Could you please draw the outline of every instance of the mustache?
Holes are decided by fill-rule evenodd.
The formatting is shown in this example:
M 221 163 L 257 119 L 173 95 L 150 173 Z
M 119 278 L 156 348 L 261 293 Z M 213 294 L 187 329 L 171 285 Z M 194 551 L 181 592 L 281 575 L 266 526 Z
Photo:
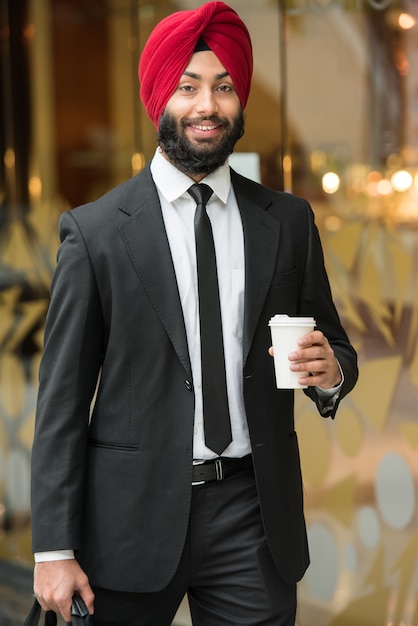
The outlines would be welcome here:
M 213 124 L 219 126 L 221 125 L 226 127 L 230 125 L 228 120 L 226 118 L 222 118 L 215 115 L 211 115 L 209 116 L 202 116 L 198 118 L 182 118 L 181 122 L 183 126 L 201 124 L 202 122 L 206 122 L 210 121 Z

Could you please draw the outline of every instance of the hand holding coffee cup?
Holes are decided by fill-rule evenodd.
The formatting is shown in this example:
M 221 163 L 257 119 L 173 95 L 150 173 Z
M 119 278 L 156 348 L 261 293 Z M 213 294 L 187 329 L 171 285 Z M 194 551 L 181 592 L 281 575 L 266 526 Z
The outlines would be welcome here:
M 313 331 L 315 326 L 315 321 L 313 317 L 290 317 L 286 315 L 277 315 L 270 319 L 269 324 L 271 331 L 274 354 L 274 362 L 277 388 L 282 389 L 299 389 L 307 387 L 307 385 L 302 385 L 298 382 L 300 378 L 309 376 L 309 372 L 291 371 L 290 367 L 289 354 L 299 349 L 298 340 L 308 333 Z
M 298 381 L 300 380 L 302 384 L 298 383 L 297 387 L 281 386 L 285 384 L 284 374 L 281 378 L 280 388 L 303 388 L 307 386 L 315 386 L 326 390 L 333 389 L 339 386 L 343 380 L 342 370 L 337 360 L 332 346 L 321 330 L 304 327 L 304 330 L 296 341 L 296 345 L 289 352 L 289 347 L 281 345 L 277 349 L 282 353 L 285 372 L 292 371 Z M 284 317 L 284 321 L 291 326 L 292 318 Z M 274 356 L 275 352 L 274 345 L 269 350 L 270 355 Z M 298 320 L 301 318 L 293 318 Z

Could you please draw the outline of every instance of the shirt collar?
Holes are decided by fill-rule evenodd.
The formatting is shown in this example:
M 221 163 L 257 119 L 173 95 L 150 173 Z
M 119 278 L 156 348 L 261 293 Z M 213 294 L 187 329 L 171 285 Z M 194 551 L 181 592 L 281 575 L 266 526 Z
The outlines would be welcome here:
M 163 156 L 159 148 L 157 149 L 151 163 L 151 172 L 155 183 L 159 191 L 170 204 L 185 193 L 194 182 L 185 174 L 180 171 Z M 229 163 L 226 163 L 214 172 L 205 177 L 202 181 L 210 186 L 218 198 L 226 205 L 231 184 Z

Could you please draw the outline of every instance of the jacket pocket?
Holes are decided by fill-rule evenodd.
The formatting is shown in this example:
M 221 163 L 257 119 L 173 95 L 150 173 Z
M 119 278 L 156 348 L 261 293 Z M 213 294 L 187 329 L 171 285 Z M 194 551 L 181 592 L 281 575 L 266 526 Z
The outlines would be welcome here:
M 271 285 L 271 289 L 273 289 L 288 285 L 297 282 L 297 269 L 296 267 L 291 270 L 286 272 L 280 273 L 275 273 Z
M 101 440 L 93 439 L 89 439 L 88 445 L 93 448 L 99 448 L 113 450 L 119 450 L 123 451 L 132 452 L 139 451 L 139 445 L 134 444 L 111 442 Z

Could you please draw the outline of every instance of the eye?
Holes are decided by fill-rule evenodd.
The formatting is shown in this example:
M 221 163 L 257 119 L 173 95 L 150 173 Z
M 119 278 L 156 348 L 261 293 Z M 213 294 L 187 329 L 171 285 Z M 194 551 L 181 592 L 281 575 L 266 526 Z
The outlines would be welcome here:
M 184 84 L 186 85 L 180 85 L 179 88 L 180 91 L 186 92 L 188 93 L 194 91 L 194 87 L 193 86 L 189 84 Z
M 217 90 L 225 93 L 234 91 L 233 90 L 233 88 L 231 85 L 227 84 L 223 84 L 219 86 L 218 86 Z

